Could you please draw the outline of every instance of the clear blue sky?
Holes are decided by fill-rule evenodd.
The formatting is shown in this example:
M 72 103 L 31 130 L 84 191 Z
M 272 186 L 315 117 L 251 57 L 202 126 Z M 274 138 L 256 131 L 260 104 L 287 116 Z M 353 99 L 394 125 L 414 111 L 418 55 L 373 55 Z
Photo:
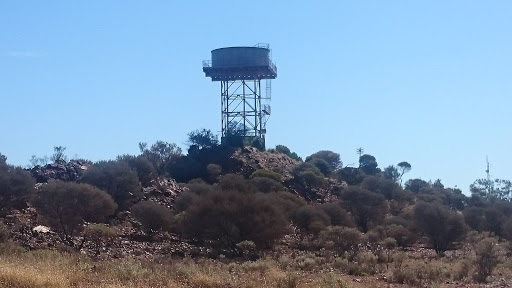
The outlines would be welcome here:
M 197 127 L 220 131 L 220 85 L 203 76 L 201 61 L 210 58 L 211 49 L 229 46 L 251 46 L 259 42 L 270 43 L 279 77 L 273 81 L 272 115 L 268 123 L 267 146 L 286 145 L 303 157 L 324 149 L 339 152 L 345 164 L 357 163 L 356 149 L 360 147 L 377 158 L 380 167 L 408 160 L 413 167 L 408 176 L 434 180 L 439 178 L 449 187 L 457 186 L 467 193 L 469 184 L 485 175 L 485 156 L 489 155 L 492 177 L 511 179 L 512 67 L 512 1 L 138 1 L 20 1 L 0 1 L 0 151 L 14 165 L 28 165 L 31 155 L 51 155 L 53 146 L 64 145 L 68 155 L 97 160 L 112 159 L 121 153 L 137 154 L 139 141 L 154 143 L 157 139 L 176 143 L 186 149 L 186 134 Z

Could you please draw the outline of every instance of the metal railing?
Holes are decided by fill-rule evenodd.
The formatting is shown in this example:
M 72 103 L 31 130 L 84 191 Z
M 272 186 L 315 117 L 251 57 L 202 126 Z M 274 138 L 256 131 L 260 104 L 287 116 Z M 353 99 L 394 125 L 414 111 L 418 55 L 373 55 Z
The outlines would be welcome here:
M 253 47 L 264 48 L 269 49 L 269 44 L 267 43 L 258 43 Z
M 204 67 L 211 68 L 212 66 L 212 60 L 203 60 L 202 62 L 202 66 Z M 276 65 L 272 62 L 270 58 L 268 60 L 270 68 L 275 72 L 277 73 L 277 69 Z

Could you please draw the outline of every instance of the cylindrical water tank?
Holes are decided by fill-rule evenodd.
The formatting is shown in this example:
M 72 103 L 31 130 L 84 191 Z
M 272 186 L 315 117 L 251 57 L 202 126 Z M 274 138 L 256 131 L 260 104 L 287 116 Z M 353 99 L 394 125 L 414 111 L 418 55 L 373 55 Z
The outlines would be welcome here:
M 221 48 L 217 49 L 211 51 L 212 57 L 212 68 L 231 67 L 246 67 L 265 66 L 269 66 L 270 62 L 270 50 L 266 48 L 254 47 L 229 47 L 225 48 Z

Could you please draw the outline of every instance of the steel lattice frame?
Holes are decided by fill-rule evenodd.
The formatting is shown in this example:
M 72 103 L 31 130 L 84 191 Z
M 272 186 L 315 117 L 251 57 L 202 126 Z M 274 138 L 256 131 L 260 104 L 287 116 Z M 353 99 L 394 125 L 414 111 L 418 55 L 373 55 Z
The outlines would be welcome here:
M 260 79 L 253 80 L 221 81 L 221 99 L 222 137 L 237 136 L 244 136 L 264 138 L 266 120 L 265 113 L 262 113 L 262 102 L 261 89 Z

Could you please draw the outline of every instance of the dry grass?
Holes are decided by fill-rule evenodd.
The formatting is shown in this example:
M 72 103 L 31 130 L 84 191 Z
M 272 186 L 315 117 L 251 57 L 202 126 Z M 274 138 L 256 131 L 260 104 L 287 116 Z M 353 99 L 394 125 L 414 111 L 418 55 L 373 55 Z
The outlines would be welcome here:
M 264 288 L 277 287 L 287 288 L 304 287 L 347 287 L 346 282 L 337 276 L 326 273 L 310 273 L 305 281 L 299 271 L 287 271 L 279 266 L 277 262 L 269 259 L 262 259 L 254 262 L 232 263 L 225 264 L 220 261 L 185 259 L 164 264 L 147 261 L 129 260 L 106 260 L 95 262 L 81 255 L 65 254 L 47 250 L 29 251 L 31 252 L 11 250 L 17 252 L 0 254 L 0 288 L 8 288 L 93 287 L 103 288 L 132 287 L 181 287 L 204 288 L 244 287 L 251 288 L 260 287 Z
M 195 260 L 188 258 L 177 260 L 163 258 L 152 261 L 131 259 L 110 259 L 95 261 L 82 255 L 56 252 L 47 250 L 27 251 L 15 246 L 2 246 L 0 250 L 0 288 L 92 287 L 103 288 L 137 287 L 142 288 L 159 287 L 226 288 L 236 287 L 251 288 L 297 288 L 316 287 L 320 288 L 397 287 L 412 286 L 444 287 L 446 282 L 462 280 L 473 287 L 483 287 L 470 282 L 470 259 L 428 257 L 424 255 L 400 252 L 393 255 L 389 269 L 385 269 L 386 265 L 367 253 L 362 253 L 355 258 L 353 262 L 347 262 L 344 258 L 319 256 L 307 252 L 298 255 L 282 254 L 277 257 L 270 257 L 251 262 L 235 262 L 224 259 L 216 260 L 203 259 Z M 496 275 L 509 275 L 512 267 L 512 259 L 499 264 Z M 352 271 L 357 266 L 358 271 Z

